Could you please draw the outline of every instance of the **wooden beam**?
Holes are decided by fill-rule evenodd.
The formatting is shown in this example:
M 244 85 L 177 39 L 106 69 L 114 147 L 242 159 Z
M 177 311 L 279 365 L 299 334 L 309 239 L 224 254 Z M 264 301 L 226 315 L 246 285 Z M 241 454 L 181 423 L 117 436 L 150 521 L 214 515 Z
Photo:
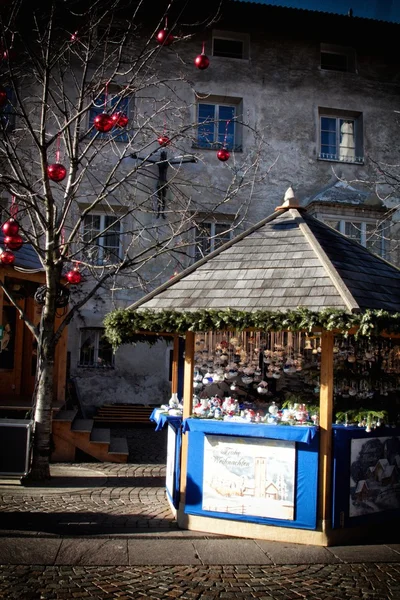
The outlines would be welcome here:
M 195 345 L 195 334 L 192 332 L 186 332 L 185 350 L 184 373 L 183 406 L 183 419 L 188 418 L 192 414 L 193 392 L 194 351 Z M 182 435 L 181 450 L 181 464 L 180 487 L 180 508 L 184 508 L 185 501 L 187 469 L 188 447 L 188 434 Z
M 321 337 L 321 351 L 320 392 L 320 417 L 319 421 L 320 429 L 319 481 L 319 518 L 322 524 L 323 530 L 330 526 L 331 518 L 332 468 L 332 424 L 333 402 L 333 357 L 334 335 L 332 332 L 323 331 Z
M 175 334 L 174 339 L 173 346 L 172 369 L 171 389 L 171 393 L 178 393 L 178 377 L 179 355 L 179 336 Z

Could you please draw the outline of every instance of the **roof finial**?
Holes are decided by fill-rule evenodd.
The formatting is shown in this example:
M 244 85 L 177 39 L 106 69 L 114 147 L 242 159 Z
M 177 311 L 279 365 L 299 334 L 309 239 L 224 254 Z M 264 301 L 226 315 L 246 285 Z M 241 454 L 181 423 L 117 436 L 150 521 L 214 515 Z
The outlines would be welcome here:
M 289 209 L 292 208 L 300 209 L 303 207 L 300 207 L 299 203 L 295 195 L 293 188 L 290 186 L 287 190 L 284 196 L 284 200 L 282 205 L 276 208 L 275 210 Z

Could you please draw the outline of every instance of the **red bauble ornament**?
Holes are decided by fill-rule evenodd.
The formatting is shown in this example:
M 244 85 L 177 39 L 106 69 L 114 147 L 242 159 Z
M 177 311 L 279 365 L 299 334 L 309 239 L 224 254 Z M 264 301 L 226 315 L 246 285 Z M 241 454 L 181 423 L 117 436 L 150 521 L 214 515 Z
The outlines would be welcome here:
M 62 164 L 58 163 L 54 163 L 47 166 L 47 174 L 49 178 L 50 179 L 55 182 L 60 182 L 65 178 L 67 173 L 66 169 Z
M 223 148 L 217 151 L 217 158 L 222 162 L 223 162 L 227 161 L 230 157 L 230 153 L 228 149 L 227 148 Z
M 17 221 L 13 218 L 11 218 L 5 222 L 2 226 L 2 230 L 5 236 L 16 236 L 18 233 L 19 229 L 19 225 Z
M 129 119 L 127 115 L 125 113 L 121 112 L 116 112 L 111 115 L 111 118 L 113 122 L 113 125 L 123 128 L 124 126 L 125 128 L 128 123 Z
M 6 105 L 8 100 L 7 94 L 5 90 L 2 88 L 0 88 L 0 107 L 2 107 Z
M 160 146 L 166 146 L 170 143 L 170 139 L 165 135 L 160 135 L 162 136 L 158 137 L 158 142 Z
M 81 283 L 82 279 L 82 276 L 78 268 L 74 268 L 74 269 L 70 271 L 66 274 L 66 278 L 70 284 L 75 285 Z
M 112 116 L 106 113 L 102 113 L 98 115 L 97 115 L 94 120 L 94 127 L 100 132 L 104 133 L 108 132 L 113 128 L 114 124 L 114 122 Z
M 199 70 L 203 70 L 207 69 L 210 63 L 209 59 L 208 58 L 205 54 L 201 54 L 196 57 L 194 61 L 195 65 Z
M 11 250 L 7 249 L 0 254 L 0 262 L 4 265 L 12 265 L 15 261 L 15 256 Z
M 168 46 L 172 44 L 175 38 L 174 37 L 168 30 L 167 28 L 162 28 L 158 33 L 156 37 L 157 42 L 161 45 L 166 46 Z
M 208 58 L 205 54 L 205 44 L 203 41 L 202 52 L 195 58 L 194 62 L 195 66 L 200 70 L 204 70 L 208 68 L 210 62 Z
M 18 250 L 22 247 L 23 243 L 23 241 L 22 237 L 17 234 L 18 235 L 10 236 L 6 236 L 4 239 L 4 244 L 8 249 L 17 251 Z

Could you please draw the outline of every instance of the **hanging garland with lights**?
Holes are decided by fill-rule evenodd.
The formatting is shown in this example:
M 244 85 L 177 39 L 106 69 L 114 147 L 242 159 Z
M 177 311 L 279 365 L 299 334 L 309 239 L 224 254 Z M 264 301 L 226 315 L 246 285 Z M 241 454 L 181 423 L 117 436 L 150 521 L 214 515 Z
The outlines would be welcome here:
M 353 329 L 357 329 L 357 336 L 379 335 L 383 332 L 390 334 L 400 334 L 400 313 L 391 313 L 381 310 L 368 310 L 363 313 L 352 314 L 336 309 L 325 309 L 319 313 L 300 307 L 295 310 L 286 312 L 272 311 L 261 311 L 249 312 L 230 309 L 216 310 L 202 310 L 182 312 L 168 310 L 154 311 L 146 310 L 138 311 L 119 309 L 114 311 L 107 315 L 104 321 L 107 337 L 115 348 L 126 343 L 136 343 L 143 340 L 143 332 L 156 333 L 174 333 L 183 334 L 189 331 L 197 332 L 253 329 L 261 331 L 311 331 L 317 329 L 330 331 L 334 330 L 345 334 Z

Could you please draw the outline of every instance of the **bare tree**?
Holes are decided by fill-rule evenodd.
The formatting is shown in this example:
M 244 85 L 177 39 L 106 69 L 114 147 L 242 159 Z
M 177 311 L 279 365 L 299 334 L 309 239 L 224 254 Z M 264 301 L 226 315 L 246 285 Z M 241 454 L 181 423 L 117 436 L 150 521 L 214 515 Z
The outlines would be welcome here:
M 237 226 L 246 214 L 257 178 L 266 176 L 258 172 L 262 137 L 249 128 L 253 151 L 239 159 L 233 154 L 226 165 L 217 162 L 222 174 L 212 186 L 204 177 L 201 151 L 193 155 L 192 142 L 196 135 L 196 125 L 191 114 L 191 106 L 196 100 L 190 74 L 195 69 L 192 55 L 185 61 L 182 56 L 193 35 L 211 24 L 218 15 L 219 8 L 181 30 L 179 25 L 188 2 L 170 1 L 156 18 L 158 3 L 142 0 L 126 3 L 120 0 L 62 1 L 45 2 L 37 8 L 24 0 L 1 5 L 1 81 L 0 96 L 3 100 L 0 129 L 0 188 L 15 199 L 5 212 L 7 218 L 17 206 L 22 236 L 37 252 L 45 273 L 40 324 L 35 325 L 17 304 L 12 291 L 2 282 L 3 292 L 14 305 L 37 342 L 38 356 L 34 400 L 34 449 L 32 478 L 49 478 L 51 419 L 55 349 L 65 328 L 83 305 L 105 289 L 130 288 L 133 296 L 159 282 L 168 264 L 187 264 L 188 243 L 196 215 L 208 215 L 229 206 L 235 217 L 231 227 Z M 71 291 L 69 307 L 57 331 L 55 327 L 59 293 L 67 288 L 65 274 L 75 267 L 83 277 L 82 284 Z M 93 216 L 97 208 L 107 212 L 108 218 L 100 223 Z M 167 28 L 167 33 L 156 40 L 157 32 Z M 122 235 L 123 251 L 117 250 Z

